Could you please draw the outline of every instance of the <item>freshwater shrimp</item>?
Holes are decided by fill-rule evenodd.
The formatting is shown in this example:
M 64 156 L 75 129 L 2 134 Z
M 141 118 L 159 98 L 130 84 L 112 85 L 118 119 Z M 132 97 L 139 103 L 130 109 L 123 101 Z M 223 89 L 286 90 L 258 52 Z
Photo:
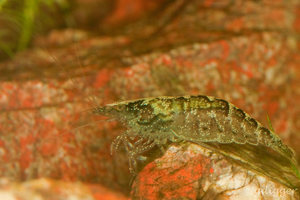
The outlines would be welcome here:
M 165 145 L 169 142 L 174 143 L 186 141 L 195 143 L 211 149 L 216 150 L 224 155 L 228 156 L 234 160 L 247 165 L 252 169 L 269 176 L 275 176 L 265 171 L 269 167 L 278 167 L 278 174 L 283 175 L 282 170 L 286 172 L 286 176 L 289 177 L 279 181 L 293 188 L 300 183 L 294 151 L 285 145 L 275 133 L 265 127 L 246 113 L 232 104 L 224 100 L 208 96 L 191 96 L 169 97 L 162 96 L 162 97 L 147 98 L 120 102 L 94 108 L 93 114 L 106 115 L 120 121 L 128 127 L 127 131 L 117 137 L 113 142 L 111 146 L 111 152 L 115 151 L 123 143 L 128 153 L 131 173 L 135 171 L 137 163 L 136 158 L 140 155 L 156 146 L 161 147 Z M 291 181 L 292 177 L 296 177 L 295 181 Z M 256 162 L 263 162 L 261 166 Z M 262 157 L 266 162 L 261 161 Z

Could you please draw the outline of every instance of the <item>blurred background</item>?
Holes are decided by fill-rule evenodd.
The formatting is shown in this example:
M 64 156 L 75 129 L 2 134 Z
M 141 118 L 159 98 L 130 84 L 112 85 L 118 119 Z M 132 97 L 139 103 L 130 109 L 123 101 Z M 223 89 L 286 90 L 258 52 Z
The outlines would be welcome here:
M 66 186 L 64 181 L 82 181 L 84 185 L 66 185 L 72 190 L 80 191 L 77 195 L 87 195 L 87 198 L 104 199 L 100 193 L 116 199 L 127 198 L 130 192 L 130 178 L 127 160 L 124 149 L 112 157 L 109 151 L 112 139 L 123 132 L 125 128 L 114 122 L 109 122 L 86 111 L 93 106 L 122 100 L 165 95 L 209 95 L 224 99 L 234 104 L 248 113 L 269 128 L 268 115 L 273 128 L 283 141 L 295 150 L 298 160 L 300 159 L 300 98 L 299 81 L 300 65 L 299 42 L 300 22 L 300 0 L 198 0 L 150 0 L 0 0 L 0 165 L 0 189 L 11 192 L 19 188 L 19 194 L 24 200 L 26 195 L 43 195 L 36 190 L 37 185 L 44 185 L 40 190 L 51 192 L 56 187 Z M 68 194 L 61 191 L 56 194 L 65 198 Z M 29 189 L 22 185 L 23 181 L 28 184 Z M 17 180 L 21 185 L 14 185 Z

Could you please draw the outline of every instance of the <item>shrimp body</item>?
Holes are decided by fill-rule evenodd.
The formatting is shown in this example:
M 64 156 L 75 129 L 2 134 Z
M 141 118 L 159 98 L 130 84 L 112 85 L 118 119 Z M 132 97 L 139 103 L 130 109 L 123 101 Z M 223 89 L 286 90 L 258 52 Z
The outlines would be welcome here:
M 115 139 L 112 145 L 112 149 L 118 148 L 119 144 L 123 143 L 127 149 L 131 165 L 130 168 L 132 172 L 136 164 L 135 157 L 156 146 L 160 147 L 169 142 L 187 141 L 205 145 L 221 151 L 224 155 L 229 154 L 233 154 L 243 162 L 250 163 L 246 159 L 254 161 L 256 156 L 263 155 L 259 152 L 265 152 L 265 157 L 270 157 L 270 151 L 274 152 L 277 156 L 276 160 L 284 160 L 282 165 L 287 168 L 291 165 L 295 167 L 296 164 L 294 152 L 286 145 L 281 140 L 275 133 L 264 127 L 257 121 L 243 111 L 227 101 L 207 96 L 196 96 L 164 97 L 159 97 L 140 99 L 115 103 L 93 109 L 95 114 L 106 115 L 116 118 L 122 122 L 128 127 L 127 131 Z M 243 151 L 237 152 L 229 148 L 234 145 L 238 145 L 238 149 L 244 149 L 246 153 L 250 154 L 260 149 L 254 156 L 247 158 L 243 158 Z M 136 137 L 141 138 L 132 142 L 129 138 L 134 138 Z M 251 167 L 256 169 L 256 166 Z
M 109 104 L 103 107 L 96 108 L 93 113 L 111 115 L 118 118 L 128 126 L 130 131 L 130 136 L 138 136 L 154 140 L 156 144 L 163 144 L 168 140 L 173 142 L 180 138 L 191 141 L 206 142 L 231 143 L 261 145 L 267 146 L 291 159 L 294 155 L 293 151 L 287 146 L 283 144 L 280 138 L 271 131 L 263 126 L 258 122 L 243 111 L 230 103 L 224 100 L 206 96 L 185 96 L 181 97 L 161 97 L 140 99 L 131 101 L 125 101 L 113 104 Z

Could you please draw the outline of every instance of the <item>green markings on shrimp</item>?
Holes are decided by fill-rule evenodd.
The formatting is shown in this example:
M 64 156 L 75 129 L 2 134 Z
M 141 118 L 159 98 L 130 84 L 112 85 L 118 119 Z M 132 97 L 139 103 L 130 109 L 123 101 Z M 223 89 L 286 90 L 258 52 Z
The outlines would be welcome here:
M 293 151 L 281 141 L 279 137 L 243 111 L 227 101 L 207 96 L 191 96 L 169 97 L 162 96 L 162 97 L 147 98 L 120 102 L 93 109 L 95 114 L 106 115 L 117 119 L 124 123 L 128 128 L 126 132 L 116 138 L 112 145 L 112 149 L 117 149 L 120 144 L 124 144 L 129 156 L 131 172 L 136 166 L 136 157 L 151 149 L 156 146 L 161 147 L 169 143 L 186 141 L 209 146 L 215 146 L 219 144 L 224 147 L 231 144 L 240 146 L 239 148 L 252 146 L 256 146 L 262 149 L 266 152 L 272 151 L 285 159 L 287 163 L 293 163 L 290 165 L 296 165 L 295 156 Z M 219 150 L 228 156 L 228 150 Z M 237 153 L 234 157 L 239 157 Z M 248 162 L 242 158 L 243 162 Z

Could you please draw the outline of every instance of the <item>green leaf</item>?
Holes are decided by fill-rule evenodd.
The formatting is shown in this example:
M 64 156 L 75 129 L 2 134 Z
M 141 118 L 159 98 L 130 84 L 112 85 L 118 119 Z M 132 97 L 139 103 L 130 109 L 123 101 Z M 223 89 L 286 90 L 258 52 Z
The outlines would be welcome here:
M 21 34 L 18 43 L 18 51 L 20 51 L 26 48 L 31 38 L 32 34 L 34 21 L 38 6 L 38 0 L 26 0 L 25 3 L 23 11 L 23 20 Z
M 0 0 L 0 10 L 1 12 L 2 8 L 7 1 L 8 0 Z
M 270 130 L 275 133 L 274 129 L 272 125 L 272 123 L 270 119 L 268 114 L 266 114 L 266 116 L 268 124 Z

